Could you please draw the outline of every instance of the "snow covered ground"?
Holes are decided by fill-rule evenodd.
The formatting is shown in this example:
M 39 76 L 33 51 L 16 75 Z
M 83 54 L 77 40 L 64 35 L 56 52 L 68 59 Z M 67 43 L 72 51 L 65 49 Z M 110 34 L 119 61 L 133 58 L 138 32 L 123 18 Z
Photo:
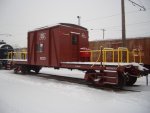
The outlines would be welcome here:
M 86 85 L 76 83 L 72 83 L 65 81 L 61 81 L 53 79 L 47 79 L 42 77 L 23 75 L 18 74 L 14 74 L 13 71 L 5 70 L 0 70 L 0 113 L 121 113 L 150 113 L 150 86 L 145 85 L 145 77 L 139 78 L 136 84 L 132 87 L 128 87 L 125 89 L 131 89 L 136 91 L 120 91 L 100 89 L 89 87 Z M 75 77 L 79 78 L 83 78 L 84 74 L 83 72 L 76 70 L 71 71 L 66 69 L 57 70 L 45 68 L 40 71 L 43 73 L 58 75 Z M 149 84 L 150 85 L 150 81 Z

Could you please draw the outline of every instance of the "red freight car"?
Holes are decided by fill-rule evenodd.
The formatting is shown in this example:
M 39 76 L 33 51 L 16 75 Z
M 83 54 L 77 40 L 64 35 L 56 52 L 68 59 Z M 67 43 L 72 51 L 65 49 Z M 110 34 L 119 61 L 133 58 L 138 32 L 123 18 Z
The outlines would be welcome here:
M 90 50 L 88 49 L 89 45 L 88 38 L 88 32 L 86 28 L 77 25 L 65 23 L 62 23 L 52 26 L 45 27 L 28 32 L 28 50 L 27 57 L 28 55 L 27 61 L 18 61 L 14 62 L 15 64 L 15 68 L 14 70 L 17 74 L 20 70 L 24 74 L 34 70 L 37 74 L 41 68 L 44 67 L 64 68 L 73 69 L 77 69 L 86 71 L 85 76 L 85 80 L 88 82 L 95 84 L 101 85 L 108 84 L 112 84 L 120 86 L 128 85 L 132 85 L 136 82 L 137 78 L 141 76 L 142 75 L 147 75 L 147 69 L 135 63 L 120 63 L 94 62 L 89 62 L 90 58 Z M 101 54 L 102 52 L 102 48 L 100 52 Z

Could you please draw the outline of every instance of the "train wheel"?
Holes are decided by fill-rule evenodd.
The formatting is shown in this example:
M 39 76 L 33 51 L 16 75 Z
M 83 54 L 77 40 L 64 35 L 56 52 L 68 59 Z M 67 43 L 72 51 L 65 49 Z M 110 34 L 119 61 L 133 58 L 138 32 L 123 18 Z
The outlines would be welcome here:
M 21 66 L 19 65 L 14 65 L 13 69 L 14 67 L 14 73 L 16 74 L 21 71 Z
M 41 69 L 41 67 L 37 66 L 37 68 L 36 66 L 34 70 L 37 75 Z
M 2 69 L 2 64 L 0 60 L 0 69 Z
M 28 70 L 27 72 L 27 67 L 23 65 L 22 67 L 21 65 L 21 69 L 20 69 L 22 74 L 27 74 Z
M 131 86 L 137 81 L 137 77 L 132 76 L 128 75 L 130 76 L 127 76 L 126 84 L 127 86 Z
M 85 77 L 84 78 L 87 83 L 87 84 L 92 85 L 90 84 L 95 85 L 94 78 L 95 80 L 95 75 L 96 71 L 94 70 L 89 70 L 85 73 Z
M 119 73 L 121 74 L 118 74 L 118 88 L 122 88 L 126 85 L 126 81 L 125 77 L 123 73 Z
M 19 71 L 19 67 L 17 67 L 14 69 L 14 73 L 17 74 Z

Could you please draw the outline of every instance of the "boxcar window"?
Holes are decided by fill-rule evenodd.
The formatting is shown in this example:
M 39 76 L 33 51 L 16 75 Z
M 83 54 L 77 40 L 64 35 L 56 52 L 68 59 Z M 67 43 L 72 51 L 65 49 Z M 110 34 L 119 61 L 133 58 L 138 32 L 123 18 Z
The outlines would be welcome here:
M 37 44 L 37 52 L 43 52 L 44 50 L 44 44 Z
M 73 45 L 77 45 L 78 41 L 78 36 L 76 35 L 72 35 L 72 43 Z

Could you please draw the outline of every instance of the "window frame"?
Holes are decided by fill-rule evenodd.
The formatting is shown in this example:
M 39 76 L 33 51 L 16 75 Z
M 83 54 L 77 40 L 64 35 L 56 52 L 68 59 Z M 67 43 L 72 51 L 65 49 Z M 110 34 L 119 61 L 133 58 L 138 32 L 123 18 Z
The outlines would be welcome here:
M 72 34 L 71 39 L 72 45 L 78 45 L 78 35 L 74 34 Z
M 36 52 L 42 53 L 43 51 L 44 53 L 44 43 L 38 43 L 40 44 L 36 44 Z

